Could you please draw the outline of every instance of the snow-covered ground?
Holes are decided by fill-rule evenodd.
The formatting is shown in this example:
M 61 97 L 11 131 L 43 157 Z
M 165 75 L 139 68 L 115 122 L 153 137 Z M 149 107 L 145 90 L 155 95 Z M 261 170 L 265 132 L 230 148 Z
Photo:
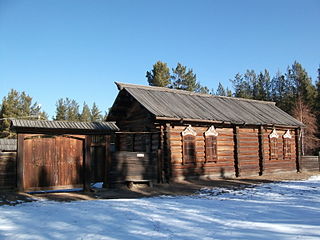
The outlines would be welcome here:
M 320 176 L 315 176 L 306 181 L 294 181 L 266 184 L 241 190 L 216 189 L 203 189 L 196 196 L 180 197 L 172 197 L 166 196 L 162 197 L 124 200 L 104 200 L 63 202 L 41 201 L 19 204 L 15 206 L 0 206 L 0 239 L 131 239 L 182 239 L 186 240 L 205 239 L 266 239 L 270 240 L 277 239 L 301 239 L 305 240 L 312 239 L 320 239 Z

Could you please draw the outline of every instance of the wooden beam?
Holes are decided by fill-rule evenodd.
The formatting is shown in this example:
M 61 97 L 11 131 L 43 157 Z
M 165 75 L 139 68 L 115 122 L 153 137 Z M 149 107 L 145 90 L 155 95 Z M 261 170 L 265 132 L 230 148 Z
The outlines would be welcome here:
M 90 191 L 91 177 L 91 140 L 92 142 L 91 136 L 86 136 L 84 145 L 84 190 L 85 192 L 89 192 Z
M 261 176 L 263 174 L 265 158 L 264 157 L 264 134 L 263 130 L 264 132 L 263 126 L 260 126 L 259 128 L 259 132 L 258 136 L 259 140 L 259 169 L 260 167 L 259 175 Z
M 165 117 L 156 117 L 156 120 L 163 121 L 174 121 L 185 122 L 183 121 L 188 122 L 196 122 L 213 123 L 220 123 L 231 124 L 230 122 L 218 121 L 214 120 L 198 119 L 179 118 Z
M 239 126 L 235 126 L 233 127 L 234 141 L 234 164 L 236 178 L 240 176 L 239 167 L 239 142 L 240 144 L 239 137 Z
M 164 130 L 165 136 L 165 153 L 164 151 L 165 156 L 165 160 L 168 167 L 167 168 L 167 174 L 166 179 L 168 183 L 169 183 L 171 176 L 171 168 L 172 170 L 171 161 L 171 151 L 170 134 L 170 130 L 171 128 L 170 123 L 166 123 L 165 126 L 165 132 Z
M 299 128 L 295 130 L 295 134 L 296 148 L 296 168 L 297 172 L 300 172 L 301 155 L 301 129 Z
M 106 141 L 105 148 L 105 163 L 104 176 L 104 180 L 103 187 L 105 188 L 109 188 L 110 186 L 110 174 L 112 161 L 111 154 L 112 156 L 110 145 L 111 141 L 111 137 L 110 135 L 106 135 L 105 138 L 105 143 Z
M 159 183 L 164 183 L 165 179 L 165 175 L 164 173 L 166 170 L 164 164 L 164 129 L 163 125 L 160 125 L 159 143 L 158 160 L 158 177 Z
M 179 122 L 181 123 L 186 122 L 201 123 L 220 124 L 230 125 L 237 126 L 243 126 L 256 127 L 262 125 L 260 124 L 248 124 L 244 122 L 242 123 L 233 123 L 229 121 L 221 121 L 205 119 L 194 119 L 184 118 L 164 117 L 156 117 L 154 118 L 158 121 L 166 121 Z M 263 126 L 273 129 L 274 127 L 287 129 L 288 128 L 295 129 L 300 127 L 298 126 L 285 125 L 269 124 L 263 124 Z
M 16 158 L 17 164 L 17 187 L 18 191 L 22 192 L 25 190 L 24 183 L 24 155 L 24 134 L 17 134 L 18 141 L 17 142 L 17 154 Z

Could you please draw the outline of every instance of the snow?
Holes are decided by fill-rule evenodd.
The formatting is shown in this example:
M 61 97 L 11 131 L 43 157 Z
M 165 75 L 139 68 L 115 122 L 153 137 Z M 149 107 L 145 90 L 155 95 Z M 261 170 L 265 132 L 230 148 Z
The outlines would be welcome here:
M 206 188 L 200 190 L 196 195 L 180 197 L 165 196 L 150 198 L 82 201 L 66 202 L 55 202 L 46 200 L 20 204 L 13 206 L 0 206 L 0 239 L 113 239 L 183 239 L 187 240 L 202 239 L 285 239 L 320 239 L 320 174 L 305 181 L 291 181 L 272 183 L 241 189 Z

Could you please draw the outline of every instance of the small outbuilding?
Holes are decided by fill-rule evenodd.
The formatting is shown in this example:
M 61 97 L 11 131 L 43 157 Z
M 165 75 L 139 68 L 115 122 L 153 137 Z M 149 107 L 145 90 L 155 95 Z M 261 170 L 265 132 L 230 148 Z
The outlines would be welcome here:
M 267 173 L 294 171 L 299 170 L 300 152 L 300 130 L 304 125 L 276 106 L 274 102 L 269 102 L 229 97 L 216 96 L 158 87 L 143 86 L 130 84 L 116 83 L 119 93 L 108 115 L 108 121 L 115 121 L 120 130 L 117 139 L 117 151 L 144 152 L 148 154 L 149 162 L 157 168 L 155 178 L 160 182 L 195 177 L 216 177 L 261 175 Z M 148 168 L 143 170 L 148 173 Z M 117 161 L 116 157 L 111 161 Z
M 13 119 L 11 122 L 11 127 L 17 134 L 17 162 L 16 166 L 17 170 L 16 183 L 16 187 L 21 191 L 27 191 L 47 189 L 82 188 L 88 190 L 91 183 L 98 182 L 103 182 L 108 185 L 108 168 L 111 157 L 111 143 L 114 133 L 120 129 L 112 122 L 79 122 L 57 121 L 43 121 L 21 120 Z

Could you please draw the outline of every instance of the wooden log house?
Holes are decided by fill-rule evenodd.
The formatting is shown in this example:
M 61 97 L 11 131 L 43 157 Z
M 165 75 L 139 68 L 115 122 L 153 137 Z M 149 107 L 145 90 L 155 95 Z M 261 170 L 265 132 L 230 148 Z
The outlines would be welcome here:
M 294 171 L 299 171 L 300 151 L 300 130 L 304 125 L 277 107 L 274 102 L 269 102 L 237 98 L 216 96 L 158 87 L 143 86 L 130 84 L 116 83 L 119 92 L 111 109 L 107 119 L 115 122 L 121 131 L 118 135 L 117 151 L 139 151 L 148 152 L 152 162 L 156 164 L 158 169 L 156 178 L 161 182 L 166 181 L 183 179 L 193 177 L 219 177 L 261 175 L 267 173 Z

